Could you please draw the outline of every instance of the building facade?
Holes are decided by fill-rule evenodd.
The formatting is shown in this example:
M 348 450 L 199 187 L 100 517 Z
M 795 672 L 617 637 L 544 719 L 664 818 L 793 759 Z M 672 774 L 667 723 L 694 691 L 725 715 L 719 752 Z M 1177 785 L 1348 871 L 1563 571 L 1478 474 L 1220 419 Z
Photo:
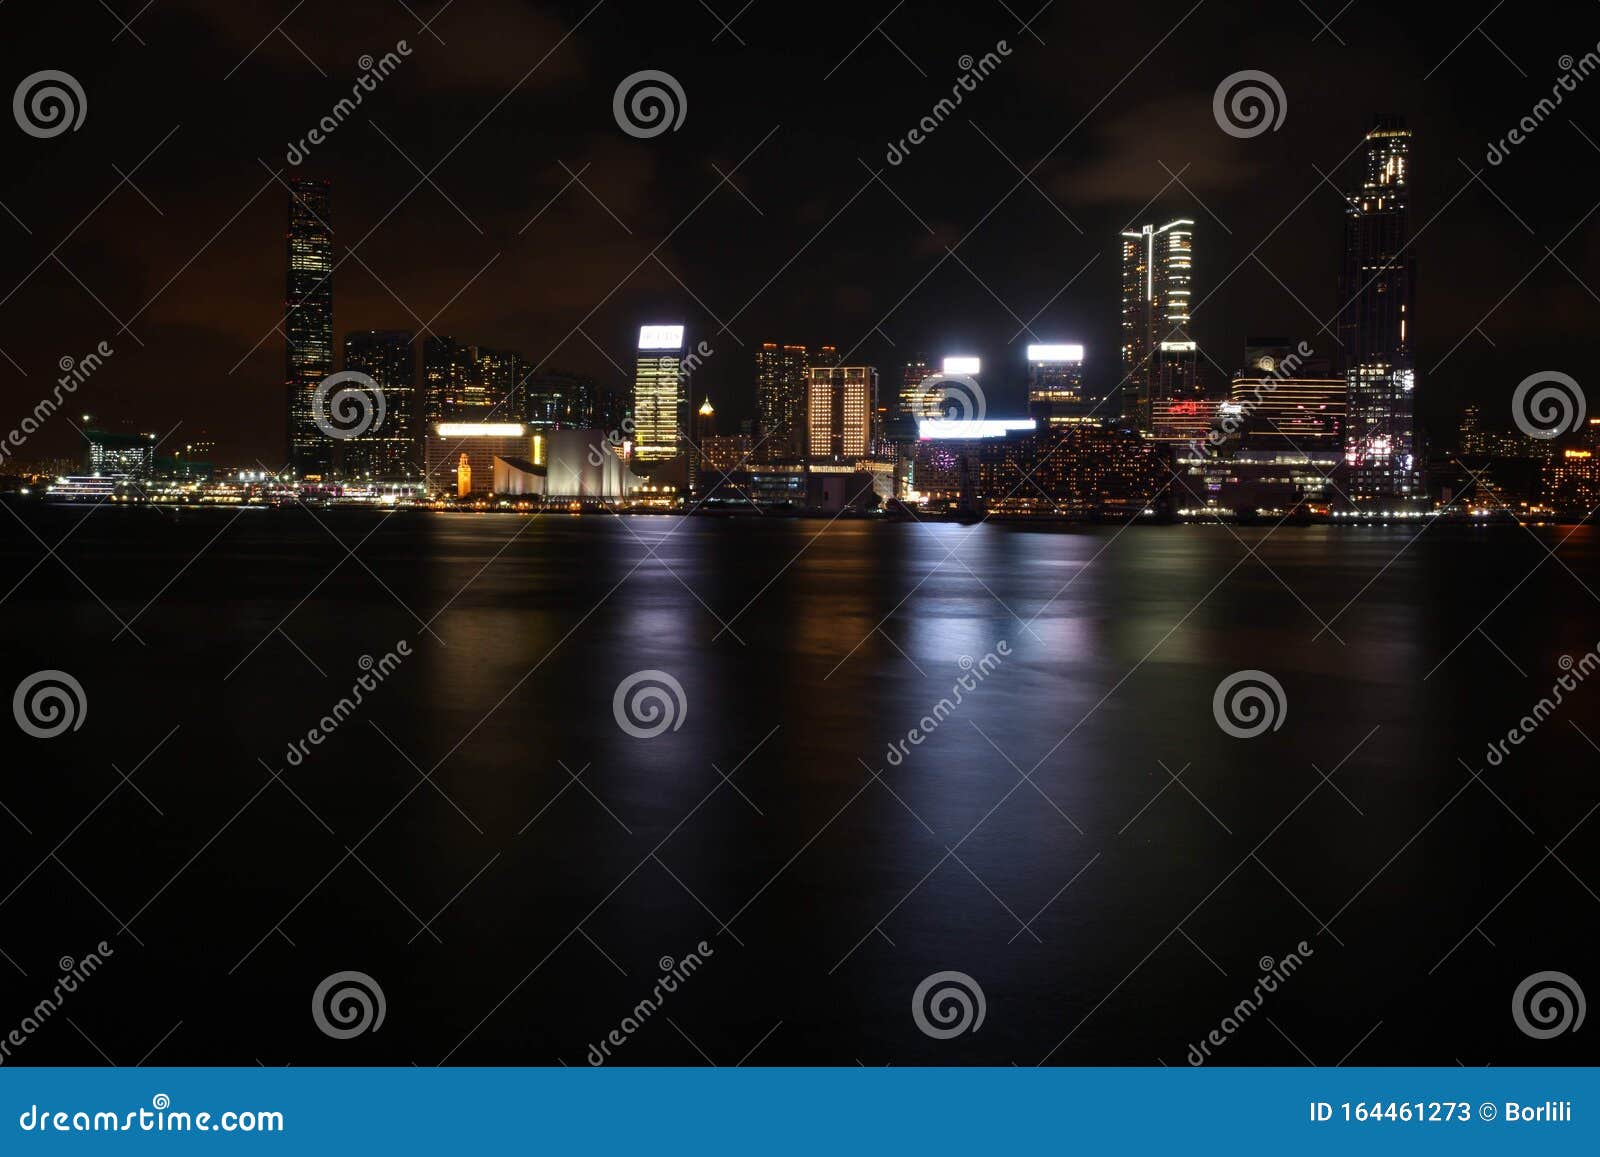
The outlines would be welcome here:
M 808 412 L 808 456 L 812 459 L 858 459 L 868 456 L 872 438 L 877 394 L 877 370 L 869 366 L 813 366 L 809 372 Z
M 680 444 L 686 403 L 682 374 L 685 347 L 684 326 L 677 324 L 654 324 L 641 327 L 636 354 L 633 388 L 634 460 L 647 463 L 671 460 L 683 450 Z
M 1176 219 L 1161 225 L 1147 225 L 1121 233 L 1121 317 L 1123 386 L 1122 415 L 1142 431 L 1151 429 L 1151 401 L 1161 396 L 1162 343 L 1190 343 L 1189 326 L 1193 284 L 1194 220 Z M 1181 375 L 1183 359 L 1175 357 L 1165 376 Z M 1183 353 L 1181 349 L 1168 349 L 1165 353 Z
M 329 181 L 298 177 L 291 178 L 286 246 L 287 266 L 284 331 L 286 355 L 285 385 L 287 420 L 287 459 L 291 468 L 303 475 L 324 473 L 332 469 L 333 438 L 318 427 L 315 420 L 315 391 L 334 370 L 333 303 L 333 245 L 329 213 Z
M 362 475 L 386 477 L 403 475 L 421 464 L 416 377 L 416 365 L 413 335 L 408 331 L 355 331 L 346 334 L 344 344 L 344 368 L 371 376 L 384 399 L 384 418 L 367 431 L 339 443 L 340 467 L 347 476 Z
M 756 352 L 756 377 L 757 411 L 765 441 L 761 455 L 764 460 L 800 455 L 805 444 L 809 356 L 806 346 L 763 343 Z
M 1414 255 L 1409 252 L 1409 167 L 1412 137 L 1399 116 L 1379 115 L 1366 138 L 1358 187 L 1347 196 L 1338 326 L 1348 396 L 1344 451 L 1350 471 L 1349 496 L 1358 506 L 1423 498 L 1422 462 L 1415 420 L 1414 335 L 1411 328 L 1416 276 Z

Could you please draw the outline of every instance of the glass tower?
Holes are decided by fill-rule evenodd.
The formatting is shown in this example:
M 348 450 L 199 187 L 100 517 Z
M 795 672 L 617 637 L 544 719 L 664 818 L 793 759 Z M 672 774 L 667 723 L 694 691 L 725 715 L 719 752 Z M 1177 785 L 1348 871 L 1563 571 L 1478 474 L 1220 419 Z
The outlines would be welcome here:
M 1188 332 L 1193 278 L 1193 219 L 1176 219 L 1161 225 L 1142 225 L 1138 231 L 1125 231 L 1120 234 L 1122 270 L 1121 310 L 1123 385 L 1123 416 L 1144 432 L 1151 429 L 1151 401 L 1163 396 L 1163 381 L 1193 388 L 1194 347 Z
M 384 420 L 368 431 L 341 444 L 343 470 L 347 475 L 368 474 L 378 477 L 399 477 L 420 462 L 420 442 L 416 425 L 415 363 L 411 331 L 354 331 L 345 336 L 344 369 L 370 375 L 384 395 Z
M 681 370 L 685 346 L 683 325 L 646 325 L 641 327 L 636 358 L 633 389 L 634 459 L 643 462 L 670 460 L 678 455 L 685 399 Z
M 287 241 L 287 277 L 285 310 L 287 441 L 288 464 L 300 474 L 322 474 L 332 467 L 332 438 L 322 432 L 315 423 L 314 394 L 321 382 L 333 373 L 333 244 L 328 218 L 329 181 L 291 177 Z
M 1422 497 L 1422 479 L 1414 419 L 1415 375 L 1410 327 L 1415 285 L 1414 255 L 1405 252 L 1409 242 L 1408 221 L 1409 164 L 1412 136 L 1398 115 L 1378 115 L 1366 138 L 1359 186 L 1347 197 L 1344 252 L 1340 283 L 1338 329 L 1348 394 L 1344 451 L 1350 473 L 1348 495 L 1358 505 Z
M 807 398 L 808 351 L 806 346 L 763 343 L 756 352 L 757 408 L 765 439 L 760 456 L 767 459 L 799 454 L 804 439 Z

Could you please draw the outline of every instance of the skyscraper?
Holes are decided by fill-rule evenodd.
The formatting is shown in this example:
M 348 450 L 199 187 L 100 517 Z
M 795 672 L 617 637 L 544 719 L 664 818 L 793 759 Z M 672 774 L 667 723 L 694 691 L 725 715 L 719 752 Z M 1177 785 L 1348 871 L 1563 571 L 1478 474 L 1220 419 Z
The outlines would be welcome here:
M 425 421 L 429 426 L 441 422 L 455 422 L 483 416 L 472 412 L 467 405 L 469 386 L 473 368 L 470 351 L 450 337 L 436 335 L 425 338 L 422 344 L 422 379 Z
M 902 370 L 897 399 L 900 412 L 903 417 L 918 419 L 936 416 L 928 398 L 921 389 L 921 385 L 932 373 L 931 366 L 924 356 L 918 354 L 905 363 Z
M 1188 331 L 1193 277 L 1193 220 L 1176 219 L 1159 226 L 1143 224 L 1138 231 L 1121 232 L 1122 284 L 1121 288 L 1123 393 L 1123 415 L 1142 431 L 1151 429 L 1151 400 L 1162 396 L 1163 381 L 1193 381 L 1193 370 L 1186 368 L 1184 354 L 1190 354 L 1186 364 L 1192 368 L 1194 348 Z
M 764 342 L 756 352 L 757 407 L 764 439 L 761 456 L 768 459 L 801 453 L 804 444 L 807 397 L 808 350 L 804 345 L 780 345 Z
M 1084 349 L 1081 344 L 1032 344 L 1027 347 L 1028 373 L 1028 413 L 1043 423 L 1059 423 L 1086 416 L 1092 407 L 1083 394 L 1083 373 Z
M 421 452 L 417 421 L 413 335 L 408 331 L 356 331 L 345 335 L 344 369 L 366 374 L 375 381 L 384 398 L 384 419 L 373 428 L 341 444 L 341 466 L 346 474 L 368 473 L 379 477 L 403 474 L 407 466 L 420 464 Z
M 291 178 L 287 236 L 287 272 L 284 325 L 286 360 L 287 459 L 291 467 L 301 474 L 320 474 L 332 468 L 332 438 L 316 426 L 314 402 L 316 389 L 334 370 L 332 274 L 333 270 L 332 237 L 328 213 L 329 181 L 296 177 Z
M 810 369 L 807 425 L 809 433 L 808 449 L 811 458 L 851 459 L 868 456 L 877 391 L 877 370 L 867 366 L 818 366 Z
M 1347 196 L 1343 266 L 1340 281 L 1338 330 L 1348 395 L 1344 450 L 1350 473 L 1348 495 L 1357 504 L 1421 497 L 1422 481 L 1415 426 L 1415 379 L 1411 322 L 1415 285 L 1415 257 L 1405 251 L 1409 241 L 1407 206 L 1411 135 L 1398 115 L 1378 115 L 1366 138 L 1359 187 Z
M 685 343 L 683 324 L 653 324 L 640 327 L 633 388 L 634 459 L 641 462 L 666 461 L 680 454 L 679 441 L 683 426 L 684 394 L 681 371 Z

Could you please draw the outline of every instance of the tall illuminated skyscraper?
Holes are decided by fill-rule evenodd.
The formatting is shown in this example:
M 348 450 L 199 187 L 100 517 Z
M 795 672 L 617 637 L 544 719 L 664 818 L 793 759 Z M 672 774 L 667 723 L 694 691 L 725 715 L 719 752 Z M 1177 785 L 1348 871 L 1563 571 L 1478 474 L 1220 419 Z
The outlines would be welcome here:
M 756 352 L 756 373 L 757 407 L 764 439 L 760 456 L 767 459 L 800 453 L 804 445 L 807 395 L 808 350 L 804 345 L 782 345 L 763 343 Z
M 1423 481 L 1416 436 L 1414 349 L 1410 325 L 1415 287 L 1415 261 L 1408 247 L 1408 183 L 1411 136 L 1400 116 L 1379 114 L 1366 138 L 1360 184 L 1347 198 L 1338 330 L 1348 394 L 1344 449 L 1350 476 L 1347 492 L 1356 505 L 1422 496 Z
M 334 371 L 332 270 L 333 246 L 328 210 L 330 184 L 325 180 L 291 177 L 287 237 L 287 280 L 283 327 L 286 343 L 287 456 L 290 466 L 301 474 L 321 474 L 332 467 L 332 438 L 316 427 L 313 395 L 320 383 Z
M 1193 219 L 1176 219 L 1161 225 L 1142 225 L 1138 231 L 1121 232 L 1122 287 L 1121 291 L 1123 394 L 1123 413 L 1140 431 L 1151 429 L 1151 399 L 1161 396 L 1163 379 L 1193 380 L 1193 369 L 1186 370 L 1182 355 L 1195 353 L 1188 331 L 1193 280 Z
M 1028 413 L 1044 423 L 1060 423 L 1086 416 L 1092 407 L 1083 394 L 1083 373 L 1084 349 L 1081 344 L 1032 344 L 1027 347 L 1028 373 Z
M 808 450 L 811 458 L 856 459 L 867 456 L 872 437 L 877 391 L 877 370 L 868 366 L 816 366 L 809 371 L 808 425 Z
M 931 366 L 924 356 L 917 355 L 903 365 L 897 398 L 899 410 L 902 416 L 917 419 L 933 417 L 932 408 L 920 385 L 933 373 Z
M 346 441 L 340 446 L 342 468 L 346 474 L 368 473 L 380 477 L 404 474 L 407 466 L 421 464 L 421 446 L 417 423 L 413 335 L 407 331 L 358 331 L 345 334 L 344 369 L 368 374 L 382 391 L 385 412 L 382 421 L 361 435 Z
M 636 357 L 633 391 L 634 459 L 643 462 L 670 460 L 679 454 L 685 401 L 681 370 L 685 345 L 683 324 L 641 326 Z

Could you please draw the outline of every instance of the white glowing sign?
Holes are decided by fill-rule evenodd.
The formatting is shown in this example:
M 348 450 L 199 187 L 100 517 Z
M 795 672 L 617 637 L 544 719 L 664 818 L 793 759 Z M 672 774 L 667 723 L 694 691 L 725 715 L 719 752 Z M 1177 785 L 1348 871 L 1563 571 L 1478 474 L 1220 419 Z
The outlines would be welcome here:
M 1082 362 L 1084 358 L 1084 347 L 1080 344 L 1036 344 L 1027 346 L 1027 361 L 1032 362 Z
M 683 348 L 684 325 L 646 325 L 641 327 L 638 346 L 639 350 L 678 350 Z
M 919 439 L 928 440 L 973 439 L 1000 437 L 1013 432 L 1034 431 L 1037 427 L 1035 419 L 996 420 L 992 419 L 923 419 L 918 422 Z
M 520 437 L 526 432 L 522 423 L 439 423 L 435 428 L 438 435 L 444 438 L 469 437 Z
M 977 375 L 980 371 L 980 359 L 976 357 L 964 356 L 955 356 L 943 358 L 943 373 L 951 375 Z

